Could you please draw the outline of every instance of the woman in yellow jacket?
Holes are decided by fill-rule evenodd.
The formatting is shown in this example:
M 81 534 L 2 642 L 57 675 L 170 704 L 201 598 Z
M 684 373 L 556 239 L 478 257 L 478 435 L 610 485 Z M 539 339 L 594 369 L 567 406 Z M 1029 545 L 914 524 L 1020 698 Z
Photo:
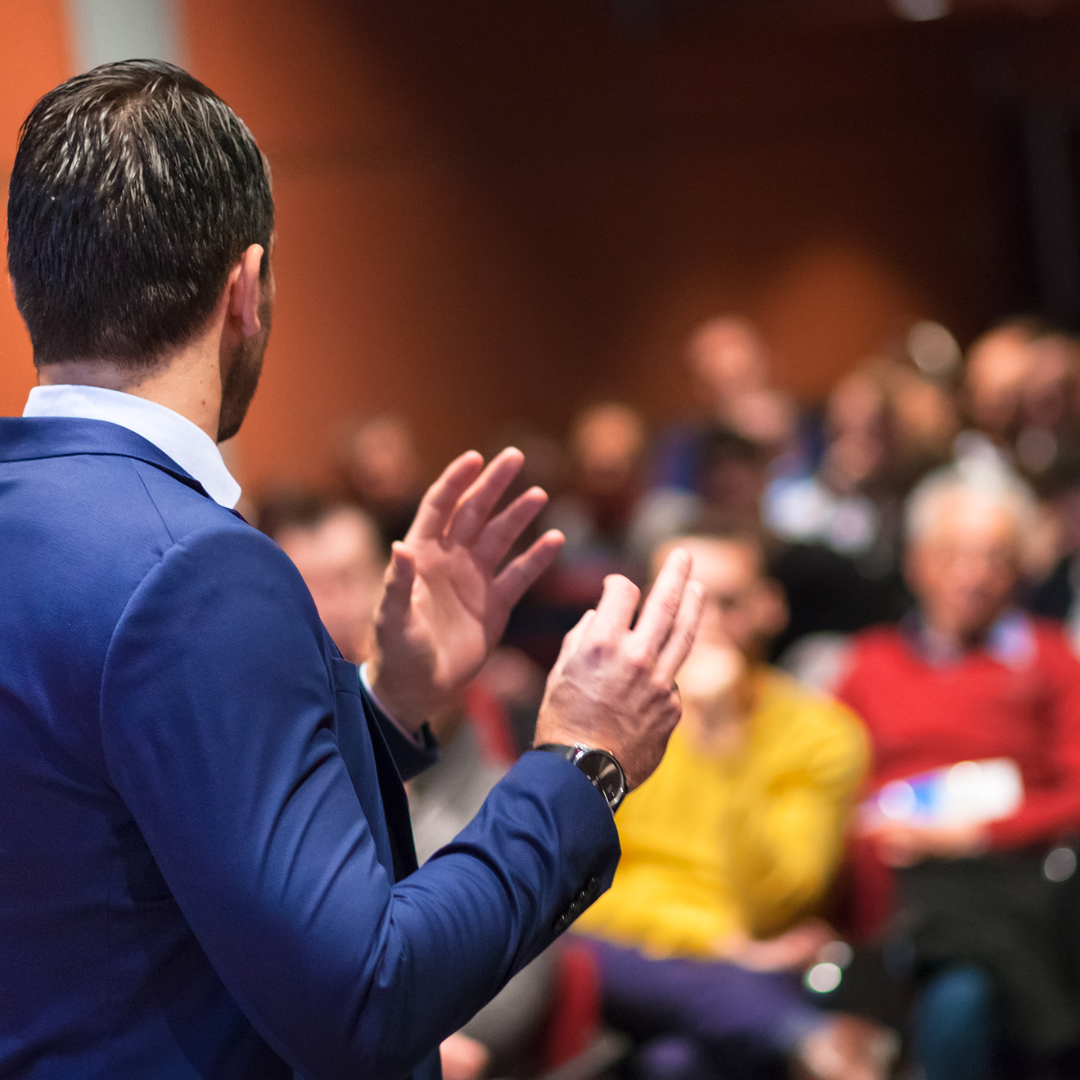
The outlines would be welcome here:
M 865 1021 L 822 1013 L 805 1000 L 797 977 L 835 937 L 816 915 L 840 860 L 848 811 L 866 768 L 867 744 L 861 724 L 847 709 L 760 662 L 767 639 L 781 629 L 787 613 L 779 587 L 765 576 L 761 547 L 752 536 L 685 536 L 676 542 L 694 557 L 694 574 L 708 596 L 698 641 L 679 677 L 685 711 L 657 773 L 626 799 L 616 818 L 624 853 L 611 890 L 581 916 L 575 929 L 593 938 L 608 1018 L 646 1044 L 636 1063 L 638 1074 L 650 1080 L 711 1080 L 724 1075 L 767 1075 L 785 1057 L 800 1074 L 822 1080 L 881 1080 L 886 1074 L 894 1043 L 885 1031 Z

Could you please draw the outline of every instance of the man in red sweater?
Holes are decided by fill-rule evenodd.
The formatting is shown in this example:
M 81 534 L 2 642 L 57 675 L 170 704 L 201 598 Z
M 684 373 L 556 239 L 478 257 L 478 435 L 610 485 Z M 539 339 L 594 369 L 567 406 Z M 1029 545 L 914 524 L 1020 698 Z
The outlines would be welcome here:
M 995 1042 L 1002 1030 L 1035 1056 L 1053 1057 L 1080 1040 L 1080 1007 L 1069 962 L 1068 908 L 1075 903 L 1075 856 L 1067 841 L 1080 831 L 1080 665 L 1060 627 L 1029 618 L 1013 606 L 1022 545 L 1033 524 L 1035 503 L 1024 485 L 999 470 L 959 466 L 935 473 L 917 488 L 909 501 L 906 574 L 918 611 L 898 627 L 871 630 L 858 638 L 838 695 L 864 718 L 876 756 L 870 795 L 899 792 L 899 799 L 878 798 L 864 821 L 859 863 L 864 922 L 885 924 L 910 947 L 922 995 L 915 1016 L 915 1050 L 928 1080 L 975 1080 L 989 1075 Z M 1022 780 L 1022 796 L 996 813 L 934 812 L 934 780 L 924 774 L 986 759 L 1008 759 Z

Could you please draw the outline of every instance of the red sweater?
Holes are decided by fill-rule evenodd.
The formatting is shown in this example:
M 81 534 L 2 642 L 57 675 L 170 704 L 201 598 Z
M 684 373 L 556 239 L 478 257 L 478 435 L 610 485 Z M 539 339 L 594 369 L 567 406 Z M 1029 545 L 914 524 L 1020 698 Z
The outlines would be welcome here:
M 837 695 L 863 718 L 870 733 L 874 759 L 868 790 L 873 792 L 888 782 L 966 760 L 1008 757 L 1018 764 L 1024 781 L 1024 801 L 1016 815 L 989 825 L 991 846 L 998 849 L 1051 840 L 1064 833 L 1080 830 L 1080 665 L 1062 629 L 1053 623 L 1032 619 L 1034 650 L 1021 661 L 1010 666 L 981 648 L 968 651 L 954 663 L 931 664 L 897 628 L 875 629 L 860 635 Z M 884 880 L 875 872 L 876 884 L 865 879 L 868 868 L 862 851 L 863 900 L 877 910 L 863 913 L 876 923 L 885 912 Z

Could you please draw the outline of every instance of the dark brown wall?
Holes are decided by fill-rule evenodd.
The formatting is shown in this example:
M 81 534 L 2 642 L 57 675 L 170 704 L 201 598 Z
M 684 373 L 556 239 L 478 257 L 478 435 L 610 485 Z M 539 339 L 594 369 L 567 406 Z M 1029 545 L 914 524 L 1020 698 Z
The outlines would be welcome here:
M 614 0 L 553 0 L 533 5 L 421 0 L 186 0 L 183 9 L 191 67 L 244 115 L 271 157 L 278 208 L 278 305 L 265 379 L 237 448 L 241 478 L 253 488 L 280 477 L 326 478 L 330 430 L 343 417 L 393 408 L 413 418 L 432 466 L 468 445 L 483 445 L 513 422 L 558 431 L 581 401 L 602 396 L 627 398 L 658 422 L 688 407 L 688 391 L 677 354 L 695 321 L 736 308 L 759 319 L 776 353 L 779 380 L 808 400 L 914 316 L 939 317 L 967 339 L 1010 303 L 1011 229 L 997 125 L 1003 98 L 1076 91 L 1080 37 L 1075 9 L 1043 20 L 1000 17 L 911 25 L 880 17 L 806 19 L 807 4 L 732 4 L 668 0 L 669 17 L 652 27 L 619 27 Z M 64 70 L 65 54 L 53 30 L 32 32 L 53 42 L 0 119 L 8 146 L 25 105 Z M 0 304 L 0 345 L 21 364 L 1 405 L 12 411 L 24 393 L 25 348 Z
M 697 320 L 732 307 L 759 319 L 776 351 L 779 380 L 807 399 L 819 396 L 833 379 L 915 316 L 939 317 L 970 338 L 1006 301 L 1001 181 L 979 57 L 1015 37 L 1015 22 L 906 27 L 893 20 L 825 23 L 722 19 L 686 3 L 679 16 L 644 36 L 619 31 L 608 0 L 521 5 L 341 2 L 296 4 L 230 0 L 207 6 L 190 1 L 188 18 L 194 68 L 246 115 L 271 155 L 280 212 L 279 307 L 267 376 L 239 449 L 249 477 L 259 482 L 283 472 L 322 474 L 327 426 L 348 413 L 396 408 L 414 418 L 433 464 L 516 421 L 558 430 L 581 401 L 600 396 L 627 397 L 657 420 L 685 409 L 689 395 L 678 359 L 681 340 Z

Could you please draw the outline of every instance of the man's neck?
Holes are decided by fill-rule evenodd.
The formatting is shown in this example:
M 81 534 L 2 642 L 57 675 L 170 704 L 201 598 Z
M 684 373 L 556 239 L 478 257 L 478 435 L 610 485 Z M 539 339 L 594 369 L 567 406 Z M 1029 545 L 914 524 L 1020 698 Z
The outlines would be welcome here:
M 208 335 L 200 335 L 182 347 L 146 365 L 135 369 L 107 360 L 73 360 L 44 365 L 39 370 L 39 384 L 44 385 L 85 385 L 122 392 L 156 402 L 189 419 L 216 441 L 221 407 L 221 378 L 217 351 Z
M 920 633 L 923 647 L 932 658 L 943 660 L 958 658 L 970 650 L 982 646 L 986 641 L 1000 614 L 984 627 L 966 630 L 949 625 L 942 620 L 935 621 L 923 614 L 919 624 Z

